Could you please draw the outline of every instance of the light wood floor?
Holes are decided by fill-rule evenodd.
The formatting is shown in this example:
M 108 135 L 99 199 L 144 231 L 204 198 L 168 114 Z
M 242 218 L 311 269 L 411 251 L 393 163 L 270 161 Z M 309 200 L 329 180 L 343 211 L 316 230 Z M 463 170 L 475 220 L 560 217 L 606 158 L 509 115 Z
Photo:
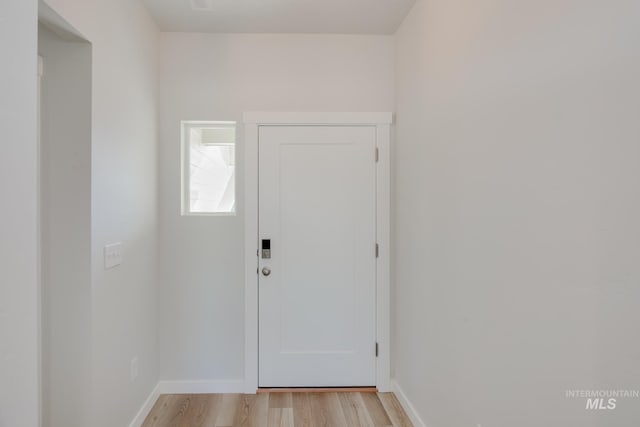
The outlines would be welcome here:
M 393 393 L 355 392 L 345 392 L 275 393 L 271 392 L 253 395 L 233 394 L 203 394 L 161 395 L 145 421 L 142 427 L 236 427 L 241 426 L 264 427 L 305 427 L 404 426 L 412 425 Z

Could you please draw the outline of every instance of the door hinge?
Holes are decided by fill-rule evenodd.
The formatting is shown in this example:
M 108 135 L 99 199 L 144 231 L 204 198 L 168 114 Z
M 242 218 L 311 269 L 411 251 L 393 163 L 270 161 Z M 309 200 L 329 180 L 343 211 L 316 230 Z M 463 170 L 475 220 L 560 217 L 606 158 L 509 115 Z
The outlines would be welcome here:
M 378 162 L 379 160 L 379 151 L 378 147 L 375 147 L 375 161 Z
M 379 256 L 379 245 L 380 244 L 376 243 L 375 248 L 375 255 L 377 259 Z
M 375 357 L 378 357 L 379 353 L 379 346 L 377 342 L 375 344 Z

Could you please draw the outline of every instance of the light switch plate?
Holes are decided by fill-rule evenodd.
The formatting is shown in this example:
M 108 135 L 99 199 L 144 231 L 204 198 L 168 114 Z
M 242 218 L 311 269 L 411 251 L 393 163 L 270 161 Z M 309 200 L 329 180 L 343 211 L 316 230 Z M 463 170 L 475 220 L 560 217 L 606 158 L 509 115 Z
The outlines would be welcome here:
M 119 265 L 123 263 L 123 245 L 121 242 L 110 244 L 105 246 L 104 251 L 104 269 L 110 269 Z

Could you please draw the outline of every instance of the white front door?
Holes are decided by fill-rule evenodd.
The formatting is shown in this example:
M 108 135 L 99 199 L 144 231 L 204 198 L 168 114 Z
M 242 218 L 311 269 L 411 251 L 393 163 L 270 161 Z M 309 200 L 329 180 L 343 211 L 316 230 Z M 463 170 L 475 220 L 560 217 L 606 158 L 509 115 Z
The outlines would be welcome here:
M 259 126 L 259 290 L 259 387 L 375 386 L 376 377 L 375 341 L 376 337 L 376 185 L 375 157 L 376 128 L 372 126 Z

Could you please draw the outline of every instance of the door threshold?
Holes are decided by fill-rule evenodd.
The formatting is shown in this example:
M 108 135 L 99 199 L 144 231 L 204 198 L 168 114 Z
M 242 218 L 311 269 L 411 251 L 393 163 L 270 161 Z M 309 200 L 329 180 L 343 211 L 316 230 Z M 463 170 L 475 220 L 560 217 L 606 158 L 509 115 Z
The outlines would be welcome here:
M 261 387 L 257 389 L 257 393 L 312 393 L 347 392 L 376 393 L 378 391 L 376 387 L 293 387 L 289 388 L 283 387 L 277 387 L 273 388 L 265 387 Z

